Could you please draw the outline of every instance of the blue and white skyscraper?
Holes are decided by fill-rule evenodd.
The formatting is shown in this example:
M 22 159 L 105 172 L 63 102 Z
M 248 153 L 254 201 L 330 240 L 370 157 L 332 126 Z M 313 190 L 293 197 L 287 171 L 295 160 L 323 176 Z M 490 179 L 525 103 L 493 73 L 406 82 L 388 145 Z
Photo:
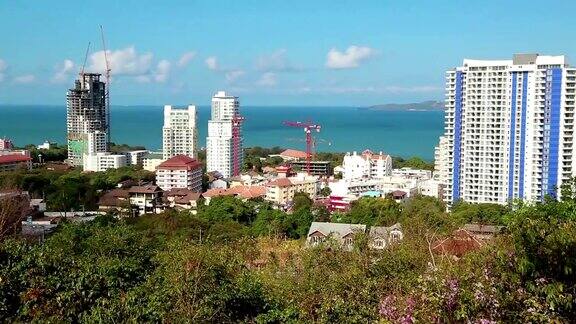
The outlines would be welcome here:
M 447 72 L 446 81 L 445 131 L 436 150 L 436 177 L 444 183 L 444 197 L 446 202 L 454 202 L 460 199 L 468 202 L 505 204 L 514 199 L 520 198 L 529 201 L 540 201 L 547 195 L 558 198 L 560 185 L 572 176 L 576 175 L 576 167 L 574 123 L 576 80 L 576 69 L 569 66 L 564 56 L 545 56 L 534 54 L 517 54 L 510 60 L 464 60 L 463 65 Z

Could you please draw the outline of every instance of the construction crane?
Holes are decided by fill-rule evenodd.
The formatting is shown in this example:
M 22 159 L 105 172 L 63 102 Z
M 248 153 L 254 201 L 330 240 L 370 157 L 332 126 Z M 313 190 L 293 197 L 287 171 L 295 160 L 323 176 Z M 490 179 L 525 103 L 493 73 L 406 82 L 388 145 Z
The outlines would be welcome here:
M 101 36 L 103 49 L 104 53 L 105 65 L 106 68 L 105 73 L 106 82 L 105 97 L 105 103 L 107 116 L 106 117 L 107 121 L 107 126 L 108 130 L 107 133 L 108 141 L 107 139 L 108 147 L 108 151 L 110 148 L 111 137 L 110 114 L 110 94 L 109 90 L 110 88 L 110 84 L 111 70 L 107 55 L 106 43 L 105 40 L 104 33 L 102 25 L 100 25 Z
M 283 124 L 290 127 L 303 128 L 306 136 L 306 170 L 308 174 L 311 174 L 311 166 L 312 150 L 314 143 L 312 136 L 312 131 L 320 132 L 321 126 L 310 121 L 306 122 L 302 122 L 284 121 Z
M 242 149 L 240 147 L 240 130 L 245 118 L 236 112 L 232 118 L 232 136 L 233 146 L 232 159 L 233 165 L 232 176 L 236 176 L 240 175 L 241 168 L 240 163 L 240 154 L 244 153 L 239 151 Z
M 84 59 L 83 63 L 81 67 L 80 76 L 81 74 L 82 81 L 82 83 L 84 79 L 83 77 L 85 69 L 85 67 L 87 60 L 90 48 L 91 42 L 88 42 L 88 45 L 86 50 Z

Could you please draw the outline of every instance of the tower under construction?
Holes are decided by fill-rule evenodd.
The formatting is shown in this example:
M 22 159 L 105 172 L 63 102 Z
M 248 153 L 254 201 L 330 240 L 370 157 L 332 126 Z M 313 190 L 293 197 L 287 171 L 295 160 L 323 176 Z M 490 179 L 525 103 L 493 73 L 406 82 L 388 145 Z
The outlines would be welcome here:
M 71 164 L 75 166 L 83 166 L 83 156 L 100 152 L 106 152 L 108 147 L 108 136 L 109 130 L 107 105 L 106 104 L 106 86 L 104 82 L 100 81 L 101 74 L 93 73 L 80 73 L 79 78 L 75 81 L 75 85 L 73 89 L 69 89 L 67 93 L 67 127 L 68 159 Z

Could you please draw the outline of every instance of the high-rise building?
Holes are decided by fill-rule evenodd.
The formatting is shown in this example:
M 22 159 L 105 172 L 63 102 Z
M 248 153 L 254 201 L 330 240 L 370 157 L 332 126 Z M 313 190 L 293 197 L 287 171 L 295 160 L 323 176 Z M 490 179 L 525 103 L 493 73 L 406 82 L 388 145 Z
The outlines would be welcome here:
M 105 100 L 105 83 L 100 81 L 100 74 L 92 73 L 82 73 L 75 82 L 75 87 L 67 91 L 67 126 L 68 158 L 71 163 L 76 166 L 83 166 L 83 155 L 92 155 L 101 152 L 106 152 L 108 145 L 108 137 L 109 127 L 107 119 L 107 108 Z
M 239 105 L 238 97 L 231 96 L 223 91 L 219 91 L 212 97 L 211 112 L 211 118 L 208 122 L 207 153 L 207 172 L 218 171 L 226 178 L 232 176 L 235 169 L 240 170 L 243 163 L 243 147 L 242 149 L 243 138 L 239 126 L 236 136 L 236 140 L 238 145 L 234 145 L 233 118 L 239 115 Z
M 198 134 L 196 125 L 197 119 L 197 113 L 195 105 L 190 105 L 184 109 L 180 109 L 167 105 L 164 108 L 163 144 L 163 158 L 166 160 L 177 155 L 185 155 L 193 158 L 197 158 L 198 142 Z
M 445 132 L 436 151 L 436 170 L 438 177 L 445 185 L 444 196 L 447 202 L 454 202 L 460 199 L 468 202 L 505 204 L 517 198 L 529 201 L 540 201 L 547 195 L 558 198 L 560 185 L 576 173 L 576 160 L 574 154 L 574 123 L 576 80 L 576 70 L 568 65 L 564 56 L 543 56 L 535 54 L 517 54 L 510 60 L 464 60 L 463 65 L 447 72 L 446 83 Z

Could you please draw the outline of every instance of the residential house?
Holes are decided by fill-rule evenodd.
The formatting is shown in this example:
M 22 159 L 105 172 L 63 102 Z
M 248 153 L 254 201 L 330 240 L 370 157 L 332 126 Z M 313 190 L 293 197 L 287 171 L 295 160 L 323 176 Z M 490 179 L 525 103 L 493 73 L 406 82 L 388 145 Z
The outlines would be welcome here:
M 501 233 L 505 226 L 486 225 L 478 224 L 465 224 L 463 229 L 470 233 L 476 238 L 481 241 L 488 241 L 490 240 L 500 233 Z
M 442 255 L 442 257 L 449 256 L 456 260 L 460 258 L 467 253 L 472 251 L 477 250 L 484 246 L 484 242 L 475 237 L 473 234 L 464 229 L 458 229 L 449 236 L 443 239 L 434 242 L 432 246 L 432 250 L 434 253 Z
M 372 226 L 369 231 L 370 247 L 377 249 L 382 249 L 386 248 L 391 245 L 402 240 L 404 236 L 402 231 L 401 224 L 397 223 L 389 227 L 379 226 Z
M 192 191 L 188 189 L 182 188 L 175 188 L 168 191 L 164 192 L 163 197 L 163 201 L 167 207 L 170 207 L 179 210 L 188 210 L 195 214 L 197 213 L 197 209 L 199 205 L 202 195 L 201 193 Z
M 308 246 L 316 246 L 330 239 L 334 240 L 339 245 L 345 250 L 352 250 L 355 240 L 355 236 L 366 231 L 366 225 L 358 224 L 328 223 L 329 222 L 313 222 L 309 230 L 306 241 Z
M 126 189 L 116 188 L 105 193 L 101 196 L 98 202 L 99 210 L 102 211 L 111 211 L 123 213 L 130 213 L 131 206 L 130 197 L 130 192 Z
M 159 186 L 150 184 L 146 185 L 138 186 L 131 187 L 128 191 L 130 196 L 129 200 L 131 205 L 137 208 L 139 215 L 150 213 L 158 213 L 162 211 L 163 204 L 161 199 L 163 191 Z

